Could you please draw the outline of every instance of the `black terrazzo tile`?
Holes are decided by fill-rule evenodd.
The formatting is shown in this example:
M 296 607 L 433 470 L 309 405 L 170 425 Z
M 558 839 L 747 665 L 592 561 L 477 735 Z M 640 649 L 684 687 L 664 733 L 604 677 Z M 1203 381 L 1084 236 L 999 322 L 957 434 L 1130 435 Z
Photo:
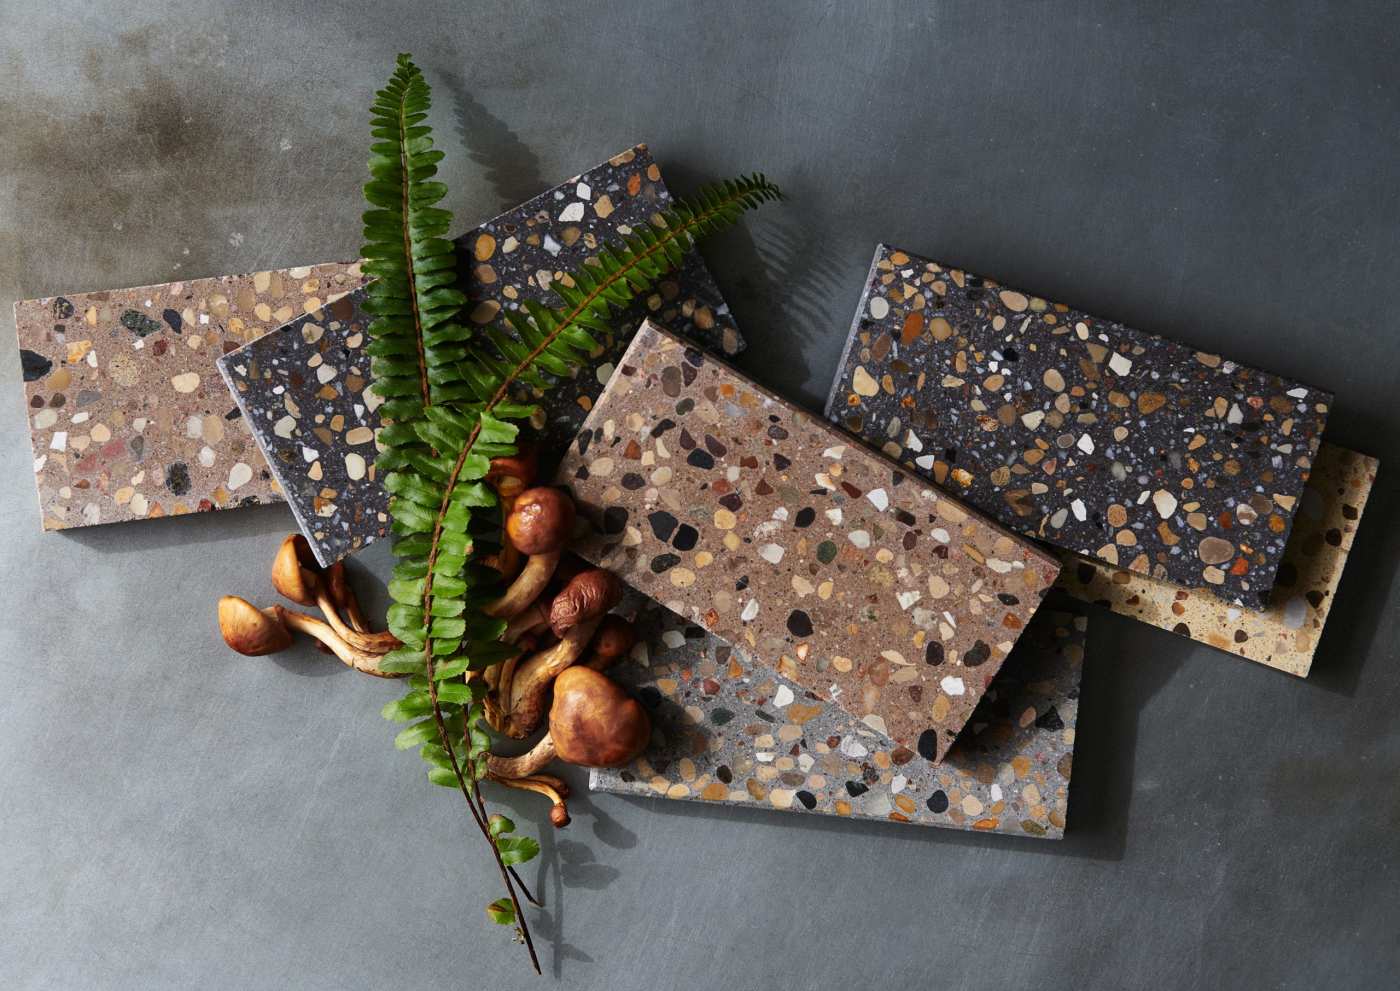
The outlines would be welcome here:
M 827 406 L 827 417 L 1007 525 L 1054 545 L 1182 586 L 1205 587 L 1234 602 L 1255 607 L 1267 600 L 1323 432 L 1331 394 L 1254 369 L 881 245 L 875 256 Z

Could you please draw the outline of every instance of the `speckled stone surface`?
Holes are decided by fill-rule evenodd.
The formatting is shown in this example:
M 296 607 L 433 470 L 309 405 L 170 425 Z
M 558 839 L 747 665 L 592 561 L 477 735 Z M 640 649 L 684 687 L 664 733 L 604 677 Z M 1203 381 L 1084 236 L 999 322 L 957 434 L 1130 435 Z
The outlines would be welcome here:
M 1280 566 L 1269 606 L 1250 610 L 1228 603 L 1204 589 L 1190 590 L 1090 559 L 1068 560 L 1057 583 L 1070 594 L 1138 620 L 1298 676 L 1308 675 L 1378 468 L 1377 460 L 1324 442 L 1319 450 L 1311 475 L 1300 499 L 1293 529 Z
M 368 359 L 363 351 L 365 329 L 372 318 L 359 307 L 360 292 L 343 297 L 219 359 L 217 365 L 320 563 L 327 566 L 388 532 L 388 496 L 376 476 L 374 466 L 381 399 L 368 388 Z
M 366 546 L 385 532 L 384 499 L 374 483 L 374 445 L 358 441 L 343 451 L 343 435 L 328 424 L 338 414 L 348 429 L 378 431 L 377 404 L 365 403 L 363 415 L 355 409 L 359 382 L 368 374 L 368 360 L 359 353 L 366 340 L 357 328 L 335 336 L 336 361 L 356 373 L 334 384 L 322 380 L 330 365 L 292 370 L 298 356 L 314 361 L 324 354 L 321 343 L 309 348 L 301 340 L 308 324 L 299 320 L 247 349 L 247 354 L 280 355 L 286 373 L 242 378 L 239 403 L 271 413 L 287 403 L 325 415 L 326 424 L 302 421 L 292 439 L 275 432 L 287 411 L 254 419 L 261 445 L 280 459 L 275 465 L 304 532 L 324 565 Z M 558 305 L 550 286 L 567 272 L 589 263 L 602 245 L 649 224 L 672 199 L 646 146 L 639 144 L 456 239 L 463 288 L 470 298 L 463 321 L 482 326 L 529 300 Z M 542 452 L 559 451 L 575 434 L 637 326 L 647 317 L 715 352 L 733 355 L 744 346 L 732 316 L 698 252 L 690 251 L 682 266 L 613 320 L 613 334 L 595 334 L 602 347 L 589 368 L 541 393 L 529 390 L 520 397 L 540 404 L 537 444 Z M 343 470 L 361 473 L 327 485 L 297 473 L 306 467 L 287 443 L 294 438 L 305 442 L 324 472 Z M 347 301 L 357 314 L 365 294 L 358 291 Z
M 1235 603 L 1257 606 L 1267 600 L 1333 397 L 1324 391 L 1270 375 L 883 245 L 877 249 L 827 407 L 827 416 L 1003 523 L 1061 548 L 1187 587 L 1208 587 Z
M 630 657 L 608 672 L 634 692 L 653 715 L 653 740 L 644 755 L 627 767 L 590 771 L 590 788 L 600 791 L 693 800 L 1049 838 L 1061 838 L 1065 829 L 1086 628 L 1085 607 L 1062 596 L 1053 597 L 1037 612 L 941 765 L 934 765 L 906 747 L 894 747 L 854 717 L 669 611 L 651 603 L 637 613 L 640 642 Z
M 558 481 L 573 488 L 587 532 L 573 549 L 671 609 L 753 654 L 824 699 L 832 700 L 872 729 L 934 761 L 941 760 L 1060 569 L 1053 558 L 793 406 L 649 322 L 640 329 L 560 467 Z
M 559 302 L 549 287 L 568 271 L 589 264 L 603 244 L 655 223 L 672 198 L 646 145 L 639 144 L 456 239 L 463 284 L 470 299 L 467 322 L 481 324 L 491 321 L 503 308 L 514 309 L 529 299 L 553 306 Z M 691 250 L 681 267 L 611 321 L 615 332 L 598 336 L 602 349 L 591 368 L 549 390 L 529 397 L 542 405 L 543 417 L 534 424 L 545 431 L 539 445 L 544 452 L 559 448 L 573 438 L 640 323 L 647 318 L 715 353 L 732 357 L 745 345 L 728 307 L 698 251 Z
M 52 530 L 281 501 L 279 490 L 214 368 L 215 358 L 362 284 L 357 264 L 327 264 L 118 290 L 80 293 L 17 302 L 15 311 L 42 526 Z

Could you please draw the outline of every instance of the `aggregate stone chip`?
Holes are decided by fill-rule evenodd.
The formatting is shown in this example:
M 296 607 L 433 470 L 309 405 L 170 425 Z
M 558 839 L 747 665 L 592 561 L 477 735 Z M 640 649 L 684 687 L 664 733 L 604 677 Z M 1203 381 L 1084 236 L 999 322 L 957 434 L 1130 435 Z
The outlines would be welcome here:
M 1237 604 L 1259 606 L 1267 600 L 1321 438 L 1332 397 L 1326 392 L 1181 345 L 881 244 L 875 256 L 827 407 L 828 417 L 1006 525 L 1063 549 L 1184 587 L 1204 587 Z
M 558 306 L 550 286 L 597 257 L 599 248 L 658 220 L 671 198 L 645 145 L 638 145 L 456 239 L 462 288 L 470 298 L 462 321 L 476 328 L 501 321 L 501 310 L 519 308 L 527 300 Z M 385 533 L 384 501 L 374 474 L 375 445 L 351 440 L 348 452 L 339 448 L 346 435 L 324 422 L 291 413 L 289 408 L 281 414 L 249 418 L 264 448 L 284 455 L 272 469 L 282 480 L 306 536 L 325 565 L 361 548 Z M 520 396 L 540 405 L 536 443 L 544 460 L 567 444 L 582 423 L 636 327 L 648 317 L 714 351 L 733 355 L 744 345 L 725 303 L 697 251 L 691 250 L 681 267 L 615 317 L 610 333 L 593 332 L 602 348 L 578 376 Z M 279 355 L 276 363 L 261 361 L 259 376 L 243 376 L 238 402 L 270 413 L 286 404 L 336 417 L 361 439 L 379 430 L 376 402 L 354 399 L 362 390 L 346 385 L 369 376 L 369 359 L 360 352 L 368 340 L 358 326 L 307 346 L 302 339 L 309 328 L 324 324 L 299 320 L 245 350 L 249 357 Z M 348 456 L 346 484 L 322 484 L 297 470 L 330 470 Z M 285 455 L 292 440 L 319 456 L 305 465 Z M 292 370 L 297 356 L 319 361 L 333 340 L 335 355 L 314 367 Z M 355 369 L 354 377 L 326 378 L 334 367 Z M 359 313 L 366 294 L 359 291 L 346 304 Z M 289 429 L 285 416 L 292 417 L 291 436 L 280 436 L 277 428 Z
M 368 357 L 362 349 L 370 316 L 360 308 L 358 293 L 345 296 L 221 358 L 217 364 L 318 560 L 326 567 L 388 531 L 388 497 L 374 466 L 381 399 L 368 387 Z
M 279 488 L 215 370 L 214 359 L 363 284 L 357 264 L 324 264 L 118 290 L 70 294 L 16 302 L 15 317 L 34 459 L 33 466 L 43 529 L 53 530 L 282 501 Z
M 673 613 L 651 603 L 637 614 L 639 642 L 632 654 L 608 671 L 642 701 L 653 718 L 653 740 L 641 757 L 626 767 L 590 771 L 592 790 L 1030 836 L 1060 839 L 1066 824 L 1086 626 L 1085 607 L 1059 595 L 1038 610 L 942 763 L 937 766 L 907 747 L 894 745 L 848 713 Z
M 1203 589 L 1187 589 L 1091 559 L 1067 560 L 1057 583 L 1070 594 L 1132 618 L 1286 672 L 1305 677 L 1309 672 L 1379 465 L 1375 459 L 1324 442 L 1298 505 L 1296 518 L 1267 606 L 1255 609 L 1238 607 Z
M 587 522 L 574 550 L 670 608 L 759 659 L 824 700 L 834 701 L 869 728 L 935 762 L 942 759 L 1060 569 L 1051 557 L 713 359 L 648 321 L 637 334 L 560 467 L 559 481 L 571 487 Z

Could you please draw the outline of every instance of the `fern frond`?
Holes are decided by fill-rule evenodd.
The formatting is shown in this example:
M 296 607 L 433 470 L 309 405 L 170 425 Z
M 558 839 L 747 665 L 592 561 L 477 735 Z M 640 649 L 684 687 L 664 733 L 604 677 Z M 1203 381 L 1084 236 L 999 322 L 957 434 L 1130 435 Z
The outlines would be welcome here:
M 613 316 L 682 262 L 697 239 L 734 222 L 744 212 L 782 195 L 761 173 L 707 187 L 615 244 L 604 245 L 586 265 L 551 284 L 561 304 L 555 309 L 531 302 L 505 312 L 475 337 L 458 319 L 466 298 L 455 286 L 456 270 L 450 212 L 437 206 L 447 190 L 433 178 L 443 154 L 433 149 L 427 118 L 431 94 L 422 73 L 402 54 L 392 78 L 373 103 L 371 180 L 363 189 L 371 208 L 364 213 L 364 271 L 375 279 L 367 288 L 372 387 L 384 401 L 377 467 L 389 492 L 395 558 L 386 623 L 403 644 L 380 661 L 383 671 L 410 675 L 406 696 L 384 708 L 385 718 L 409 723 L 394 739 L 400 749 L 418 749 L 431 783 L 459 788 L 493 852 L 509 897 L 491 904 L 490 918 L 518 926 L 538 970 L 527 925 L 520 912 L 512 866 L 537 853 L 537 843 L 491 826 L 477 784 L 483 777 L 491 740 L 483 728 L 482 681 L 471 674 L 500 663 L 514 652 L 500 641 L 507 621 L 487 616 L 483 608 L 498 594 L 498 573 L 477 563 L 477 536 L 500 531 L 496 494 L 484 483 L 492 458 L 516 454 L 519 425 L 537 410 L 509 398 L 521 384 L 544 390 L 551 379 L 575 374 L 599 347 L 594 333 L 610 333 Z

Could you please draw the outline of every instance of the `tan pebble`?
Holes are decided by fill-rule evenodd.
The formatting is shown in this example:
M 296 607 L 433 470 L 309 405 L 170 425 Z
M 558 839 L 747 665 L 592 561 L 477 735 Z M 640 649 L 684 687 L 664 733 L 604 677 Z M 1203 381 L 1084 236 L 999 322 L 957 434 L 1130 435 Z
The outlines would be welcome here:
M 345 433 L 345 442 L 351 445 L 358 445 L 371 442 L 374 438 L 374 432 L 370 427 L 361 426 L 353 428 Z
M 1042 377 L 1044 385 L 1054 391 L 1059 392 L 1064 390 L 1065 386 L 1065 381 L 1062 374 L 1056 369 L 1050 368 L 1045 371 Z
M 1007 308 L 1015 312 L 1021 312 L 1025 310 L 1029 304 L 1027 297 L 1020 293 L 1008 290 L 1003 290 L 999 292 L 1000 300 Z
M 474 245 L 474 256 L 478 262 L 482 262 L 486 261 L 494 254 L 496 247 L 496 240 L 490 233 L 482 233 L 477 238 Z
M 1202 562 L 1209 565 L 1221 564 L 1231 560 L 1235 552 L 1234 546 L 1230 542 L 1218 537 L 1205 537 L 1200 543 L 1197 549 L 1198 555 Z

